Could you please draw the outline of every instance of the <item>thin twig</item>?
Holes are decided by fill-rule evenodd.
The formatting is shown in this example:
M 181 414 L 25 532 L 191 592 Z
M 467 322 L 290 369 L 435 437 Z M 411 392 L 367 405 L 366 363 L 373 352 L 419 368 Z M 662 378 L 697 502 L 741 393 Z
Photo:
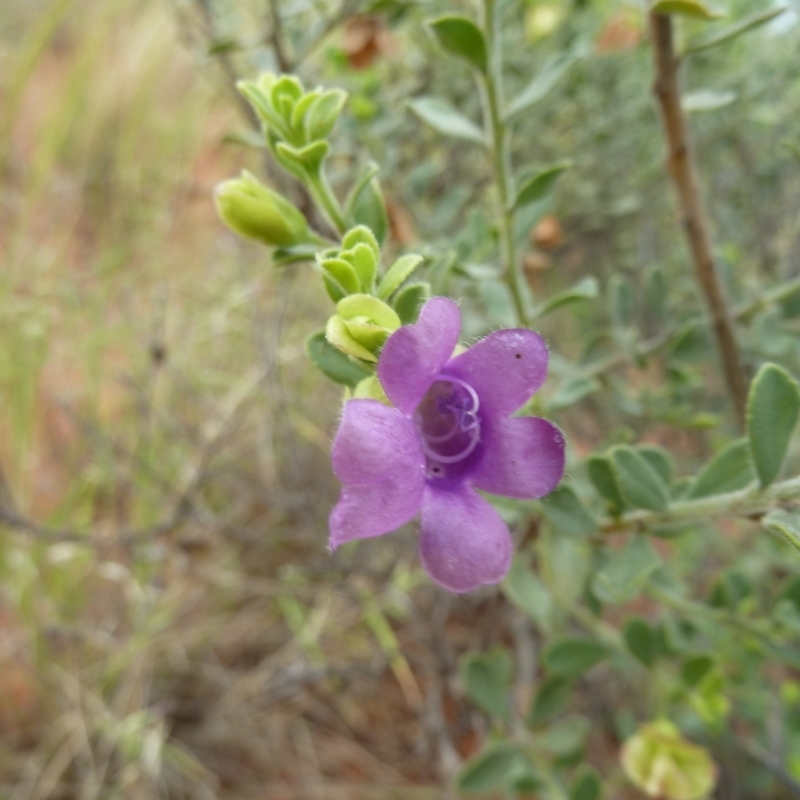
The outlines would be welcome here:
M 691 252 L 697 279 L 704 293 L 721 357 L 725 376 L 740 425 L 744 426 L 748 386 L 735 337 L 730 311 L 723 289 L 716 273 L 712 244 L 688 144 L 687 128 L 681 105 L 678 77 L 679 59 L 674 49 L 672 21 L 670 16 L 651 12 L 649 16 L 656 70 L 654 92 L 659 104 L 669 149 L 669 172 L 677 192 L 687 239 Z
M 747 739 L 738 739 L 737 746 L 771 773 L 789 792 L 792 797 L 800 798 L 800 784 L 782 764 L 780 760 L 767 751 L 757 742 Z
M 251 126 L 256 131 L 260 130 L 260 121 L 250 104 L 238 91 L 236 87 L 239 77 L 228 52 L 223 49 L 215 54 L 226 79 L 226 87 L 240 111 L 244 114 Z M 216 26 L 209 0 L 196 0 L 197 4 L 201 11 L 205 22 L 207 39 L 212 44 L 216 38 Z
M 281 71 L 285 73 L 292 71 L 294 65 L 285 50 L 282 29 L 282 20 L 278 4 L 278 0 L 270 0 L 269 4 L 271 20 L 271 30 L 268 40 L 272 47 L 276 61 Z

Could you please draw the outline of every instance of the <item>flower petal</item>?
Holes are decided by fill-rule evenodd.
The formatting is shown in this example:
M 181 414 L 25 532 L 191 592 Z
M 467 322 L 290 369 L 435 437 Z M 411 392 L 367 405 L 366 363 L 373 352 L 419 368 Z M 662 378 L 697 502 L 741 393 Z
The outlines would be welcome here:
M 354 399 L 345 403 L 341 422 L 333 443 L 332 458 L 334 472 L 342 483 L 351 485 L 379 483 L 400 473 L 410 472 L 423 473 L 425 461 L 416 427 L 411 420 L 396 409 L 372 399 Z
M 482 584 L 496 583 L 503 579 L 510 566 L 512 553 L 512 542 L 507 526 L 493 507 L 469 487 L 462 484 L 457 490 L 451 491 L 426 486 L 423 498 L 419 552 L 422 563 L 431 578 L 445 588 L 456 593 L 468 592 Z
M 351 540 L 375 537 L 394 530 L 412 519 L 420 509 L 424 486 L 424 475 L 421 470 L 413 473 L 400 472 L 396 479 L 377 483 L 343 487 L 339 501 L 332 511 L 329 520 L 329 544 L 332 550 Z
M 426 302 L 422 309 L 417 323 L 401 327 L 389 337 L 383 347 L 378 364 L 378 377 L 388 397 L 396 407 L 409 416 L 422 399 L 434 379 L 451 356 L 458 342 L 461 323 L 461 316 L 457 304 L 448 298 L 434 297 Z
M 550 493 L 563 477 L 565 464 L 565 444 L 563 435 L 559 428 L 547 420 L 534 417 L 510 417 L 503 419 L 494 419 L 485 430 L 485 450 L 482 458 L 470 477 L 470 482 L 479 489 L 495 494 L 522 499 L 538 498 Z
M 541 386 L 546 376 L 548 361 L 548 348 L 539 334 L 527 329 L 506 329 L 491 333 L 460 355 L 449 361 L 443 371 L 463 380 L 473 387 L 479 396 L 483 413 L 506 416 L 521 407 Z

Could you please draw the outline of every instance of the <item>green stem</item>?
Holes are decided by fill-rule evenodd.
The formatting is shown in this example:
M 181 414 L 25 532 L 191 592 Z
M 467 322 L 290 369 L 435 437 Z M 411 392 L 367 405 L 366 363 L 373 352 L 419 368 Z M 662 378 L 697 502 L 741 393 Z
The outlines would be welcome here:
M 344 213 L 321 167 L 319 172 L 315 175 L 310 176 L 307 185 L 309 192 L 334 229 L 341 235 L 346 232 L 347 226 Z
M 504 119 L 502 92 L 502 52 L 497 10 L 495 0 L 485 0 L 484 28 L 489 54 L 488 70 L 480 82 L 487 134 L 492 154 L 494 175 L 498 194 L 498 223 L 500 235 L 500 248 L 505 280 L 511 293 L 519 322 L 527 326 L 530 316 L 528 312 L 529 295 L 517 256 L 514 229 L 513 193 L 514 185 L 510 152 L 510 132 Z
M 673 593 L 657 587 L 651 583 L 648 587 L 647 593 L 660 603 L 671 608 L 690 621 L 704 617 L 709 620 L 735 628 L 741 632 L 749 635 L 770 646 L 775 645 L 767 631 L 756 621 L 726 610 L 712 607 L 678 596 Z
M 678 523 L 707 520 L 726 516 L 759 517 L 783 503 L 800 498 L 800 476 L 773 485 L 763 490 L 756 485 L 741 490 L 697 499 L 674 502 L 666 511 L 660 512 L 640 510 L 627 513 L 617 518 L 604 521 L 601 525 L 601 530 L 605 533 L 615 533 L 633 529 L 641 530 Z

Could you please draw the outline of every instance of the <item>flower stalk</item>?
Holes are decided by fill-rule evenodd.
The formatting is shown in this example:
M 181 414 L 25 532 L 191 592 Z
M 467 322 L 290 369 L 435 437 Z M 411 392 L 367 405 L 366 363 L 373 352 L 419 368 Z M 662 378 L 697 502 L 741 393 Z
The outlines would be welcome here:
M 519 323 L 525 326 L 529 325 L 529 295 L 517 256 L 514 228 L 514 184 L 510 148 L 511 138 L 509 128 L 504 118 L 503 85 L 499 16 L 496 0 L 485 0 L 483 22 L 488 51 L 488 68 L 486 74 L 481 76 L 480 84 L 488 142 L 492 155 L 492 162 L 498 197 L 498 223 L 504 279 L 511 293 Z

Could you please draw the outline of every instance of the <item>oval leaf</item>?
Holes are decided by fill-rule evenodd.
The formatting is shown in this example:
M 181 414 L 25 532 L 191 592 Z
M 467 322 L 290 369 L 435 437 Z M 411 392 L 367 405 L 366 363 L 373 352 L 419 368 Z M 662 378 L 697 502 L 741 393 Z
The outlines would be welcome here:
M 769 531 L 777 534 L 783 537 L 791 546 L 800 552 L 800 514 L 795 511 L 777 510 L 766 516 L 762 522 L 763 526 Z
M 642 535 L 634 535 L 622 550 L 610 551 L 604 565 L 595 573 L 592 583 L 592 593 L 602 602 L 612 604 L 621 604 L 629 601 L 636 597 L 647 579 L 661 564 L 661 560 L 646 537 Z
M 474 756 L 461 767 L 456 777 L 456 784 L 461 791 L 472 793 L 483 793 L 504 787 L 509 779 L 516 771 L 523 759 L 516 745 L 505 740 L 489 746 Z
M 624 503 L 610 459 L 606 456 L 594 455 L 587 458 L 587 470 L 591 481 L 598 492 L 605 500 L 610 513 L 615 515 L 620 513 L 624 507 Z
M 539 318 L 557 309 L 569 304 L 580 301 L 596 299 L 599 293 L 599 284 L 597 280 L 594 276 L 590 276 L 583 279 L 573 286 L 554 295 L 533 310 L 533 314 L 535 318 Z
M 510 708 L 508 690 L 513 670 L 513 662 L 508 652 L 503 647 L 497 647 L 487 653 L 471 653 L 462 658 L 460 672 L 462 681 L 470 699 L 489 714 L 506 719 Z
M 624 630 L 625 641 L 632 654 L 647 667 L 651 667 L 655 661 L 658 653 L 658 642 L 656 634 L 647 622 L 639 618 L 631 618 L 626 622 Z
M 564 485 L 556 489 L 542 500 L 542 511 L 547 518 L 559 532 L 577 536 L 589 536 L 597 530 L 597 522 L 585 507 L 571 487 Z
M 747 430 L 753 462 L 761 487 L 766 487 L 774 481 L 780 471 L 800 409 L 800 387 L 786 370 L 774 364 L 765 364 L 758 372 L 751 385 L 747 407 Z
M 513 209 L 520 208 L 540 200 L 552 190 L 559 176 L 563 172 L 571 167 L 571 162 L 563 162 L 532 175 L 523 180 L 513 204 Z
M 486 43 L 482 31 L 467 17 L 454 15 L 437 18 L 428 22 L 429 28 L 442 48 L 451 54 L 466 61 L 483 73 L 487 71 L 488 60 Z
M 533 701 L 526 721 L 527 727 L 534 728 L 547 722 L 554 716 L 563 710 L 571 697 L 572 689 L 572 681 L 562 676 L 556 675 L 548 678 L 541 684 Z
M 398 259 L 389 269 L 380 282 L 378 289 L 378 297 L 386 301 L 413 272 L 423 260 L 422 256 L 414 254 L 409 254 Z
M 424 282 L 410 284 L 400 290 L 394 295 L 393 301 L 393 306 L 404 325 L 405 324 L 414 324 L 417 320 L 422 306 L 426 300 L 430 298 L 431 294 L 431 287 L 429 283 Z
M 713 33 L 690 41 L 684 52 L 685 54 L 701 51 L 730 41 L 749 31 L 767 23 L 787 10 L 788 6 L 784 5 L 757 12 L 750 16 L 746 17 L 731 25 Z
M 724 448 L 706 464 L 697 476 L 685 498 L 692 499 L 730 492 L 745 488 L 754 478 L 754 474 L 748 439 L 741 439 L 731 443 Z
M 324 331 L 319 331 L 311 336 L 306 342 L 306 351 L 313 362 L 323 373 L 336 382 L 348 386 L 354 387 L 363 379 L 369 377 L 371 373 L 361 367 L 342 352 L 328 342 Z
M 545 667 L 550 674 L 568 678 L 576 677 L 602 660 L 607 654 L 607 648 L 601 643 L 595 640 L 583 637 L 565 637 L 554 641 L 545 649 L 542 658 Z
M 568 53 L 556 56 L 545 64 L 543 68 L 509 106 L 506 116 L 508 120 L 511 120 L 548 96 L 573 65 L 583 56 L 578 53 Z
M 698 0 L 657 0 L 650 9 L 655 13 L 683 16 L 697 19 L 710 20 L 719 19 L 726 15 L 709 4 Z
M 521 610 L 533 619 L 541 632 L 545 635 L 549 635 L 552 625 L 552 617 L 554 609 L 554 603 L 552 597 L 543 583 L 535 573 L 526 565 L 521 558 L 515 559 L 503 584 L 503 589 L 508 598 Z
M 665 511 L 669 502 L 668 487 L 661 476 L 640 453 L 628 446 L 619 446 L 610 451 L 611 461 L 620 491 L 627 502 L 634 507 L 656 511 Z
M 409 108 L 425 122 L 442 134 L 465 139 L 480 144 L 485 144 L 483 134 L 480 128 L 447 103 L 437 98 L 421 98 L 409 102 Z

